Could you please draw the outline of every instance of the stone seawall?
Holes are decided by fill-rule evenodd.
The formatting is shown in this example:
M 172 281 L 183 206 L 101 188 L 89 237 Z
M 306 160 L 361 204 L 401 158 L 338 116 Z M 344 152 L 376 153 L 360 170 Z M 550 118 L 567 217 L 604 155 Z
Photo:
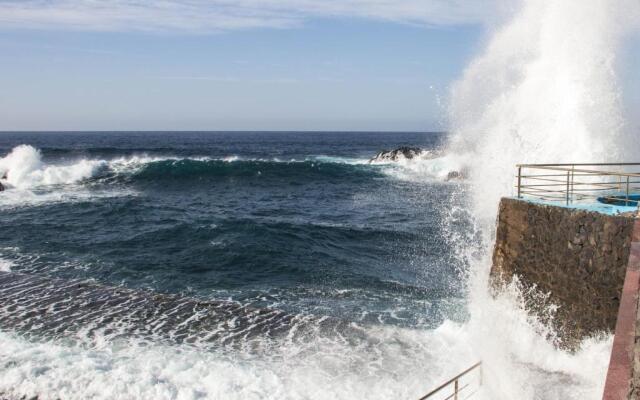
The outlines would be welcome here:
M 503 198 L 500 204 L 491 278 L 494 288 L 498 289 L 517 276 L 531 298 L 526 304 L 530 311 L 554 327 L 558 335 L 558 345 L 570 348 L 584 338 L 602 332 L 614 332 L 629 255 L 635 215 L 621 215 L 615 216 L 582 210 L 533 203 L 515 199 Z M 548 295 L 547 302 L 559 307 L 551 319 L 538 302 L 536 293 Z

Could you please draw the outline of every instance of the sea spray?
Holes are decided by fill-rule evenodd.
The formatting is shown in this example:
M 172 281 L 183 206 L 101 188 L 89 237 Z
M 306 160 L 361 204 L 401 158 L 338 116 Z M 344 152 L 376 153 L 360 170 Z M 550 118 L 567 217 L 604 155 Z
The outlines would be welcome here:
M 617 78 L 618 56 L 624 37 L 637 27 L 638 3 L 633 1 L 613 2 L 600 0 L 586 1 L 530 1 L 523 2 L 522 9 L 510 21 L 497 29 L 484 52 L 467 67 L 462 78 L 453 86 L 450 113 L 452 137 L 449 147 L 455 153 L 466 154 L 474 188 L 473 192 L 476 215 L 486 221 L 494 218 L 500 196 L 512 194 L 515 163 L 608 162 L 619 162 L 636 158 L 640 147 L 637 135 L 627 130 L 622 112 L 620 85 Z
M 79 162 L 69 165 L 47 165 L 43 163 L 41 153 L 33 147 L 28 145 L 21 145 L 16 147 L 5 157 L 0 160 L 0 176 L 6 175 L 6 183 L 11 187 L 15 187 L 21 189 L 27 189 L 45 185 L 66 184 L 74 183 L 93 176 L 98 169 L 106 164 L 104 161 L 81 160 Z
M 513 195 L 515 163 L 620 162 L 634 160 L 640 149 L 637 135 L 633 135 L 625 125 L 620 84 L 618 80 L 618 58 L 625 36 L 637 30 L 640 3 L 631 1 L 542 1 L 526 0 L 508 22 L 497 28 L 482 54 L 471 63 L 452 90 L 450 114 L 452 129 L 449 151 L 465 157 L 470 176 L 469 208 L 477 224 L 480 246 L 467 246 L 468 239 L 460 243 L 460 255 L 469 265 L 469 327 L 472 344 L 483 361 L 486 378 L 485 396 L 491 399 L 579 399 L 600 398 L 609 355 L 610 339 L 585 341 L 577 353 L 571 354 L 555 349 L 546 339 L 551 332 L 524 311 L 517 285 L 496 297 L 489 295 L 488 286 L 495 221 L 499 197 Z

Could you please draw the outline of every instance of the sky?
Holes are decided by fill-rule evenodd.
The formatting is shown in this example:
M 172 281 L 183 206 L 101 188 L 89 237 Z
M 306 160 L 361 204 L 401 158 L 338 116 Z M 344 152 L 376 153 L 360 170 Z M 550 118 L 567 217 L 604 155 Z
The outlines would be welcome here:
M 487 40 L 487 31 L 500 7 L 492 0 L 37 0 L 0 0 L 0 130 L 351 130 L 374 131 L 441 131 L 446 129 L 446 98 L 450 87 Z
M 443 100 L 449 86 L 477 50 L 484 33 L 482 8 L 469 1 L 337 0 L 183 0 L 151 1 L 129 0 L 102 1 L 96 0 L 0 0 L 0 130 L 397 130 L 426 131 L 443 129 Z

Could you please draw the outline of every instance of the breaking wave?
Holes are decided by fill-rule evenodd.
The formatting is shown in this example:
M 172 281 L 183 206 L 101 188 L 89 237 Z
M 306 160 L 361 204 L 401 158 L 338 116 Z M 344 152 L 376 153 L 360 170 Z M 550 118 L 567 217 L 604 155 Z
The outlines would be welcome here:
M 402 180 L 414 181 L 424 179 L 445 180 L 450 172 L 462 168 L 459 157 L 452 155 L 429 158 L 420 158 L 384 164 L 369 164 L 368 159 L 328 156 L 315 156 L 302 159 L 281 160 L 277 158 L 267 159 L 254 159 L 237 156 L 229 156 L 221 158 L 201 157 L 153 157 L 144 155 L 115 158 L 110 160 L 98 159 L 82 159 L 63 162 L 45 163 L 41 151 L 29 145 L 21 145 L 14 148 L 10 153 L 0 160 L 0 170 L 1 184 L 10 189 L 18 189 L 24 192 L 20 195 L 26 200 L 33 195 L 24 191 L 56 185 L 70 185 L 97 182 L 128 182 L 137 181 L 184 180 L 208 178 L 252 178 L 327 179 L 339 178 L 341 179 L 386 176 Z
M 64 165 L 48 165 L 43 162 L 41 153 L 33 147 L 28 145 L 21 145 L 16 147 L 5 157 L 0 160 L 0 177 L 3 177 L 2 181 L 3 185 L 20 189 L 26 189 L 46 185 L 69 184 L 75 183 L 94 176 L 99 170 L 107 166 L 107 162 L 100 160 L 81 160 L 72 164 Z

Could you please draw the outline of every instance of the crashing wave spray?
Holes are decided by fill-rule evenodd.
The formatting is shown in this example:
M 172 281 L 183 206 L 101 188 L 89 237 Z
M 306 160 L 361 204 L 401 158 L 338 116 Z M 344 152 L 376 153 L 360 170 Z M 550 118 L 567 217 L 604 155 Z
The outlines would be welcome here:
M 495 399 L 560 398 L 600 398 L 608 359 L 610 340 L 592 340 L 585 342 L 577 353 L 571 354 L 554 349 L 544 338 L 548 331 L 525 313 L 520 305 L 518 291 L 493 298 L 487 293 L 490 252 L 499 197 L 513 194 L 515 163 L 620 162 L 637 158 L 640 145 L 638 138 L 630 133 L 625 123 L 620 83 L 617 74 L 620 64 L 618 55 L 624 44 L 624 39 L 638 30 L 640 15 L 640 4 L 636 1 L 577 0 L 559 1 L 524 0 L 511 19 L 495 31 L 483 54 L 471 63 L 458 83 L 453 87 L 450 114 L 453 134 L 449 146 L 451 152 L 464 156 L 471 175 L 470 209 L 482 233 L 483 248 L 471 258 L 470 307 L 471 318 L 469 328 L 488 375 L 487 398 Z
M 6 183 L 11 186 L 22 189 L 31 188 L 44 185 L 67 184 L 74 183 L 93 176 L 97 170 L 105 165 L 105 161 L 82 160 L 75 164 L 62 166 L 51 166 L 43 163 L 41 153 L 33 147 L 28 145 L 22 145 L 15 147 L 5 158 L 0 158 L 0 176 L 6 175 Z
M 452 91 L 451 118 L 454 135 L 450 147 L 456 152 L 466 154 L 473 178 L 476 214 L 481 217 L 494 218 L 499 196 L 512 194 L 514 164 L 530 162 L 542 163 L 623 161 L 637 156 L 638 138 L 626 131 L 621 101 L 621 90 L 617 75 L 619 53 L 625 36 L 638 28 L 640 4 L 636 1 L 579 0 L 563 1 L 541 1 L 527 0 L 512 20 L 496 31 L 484 54 L 472 62 Z

